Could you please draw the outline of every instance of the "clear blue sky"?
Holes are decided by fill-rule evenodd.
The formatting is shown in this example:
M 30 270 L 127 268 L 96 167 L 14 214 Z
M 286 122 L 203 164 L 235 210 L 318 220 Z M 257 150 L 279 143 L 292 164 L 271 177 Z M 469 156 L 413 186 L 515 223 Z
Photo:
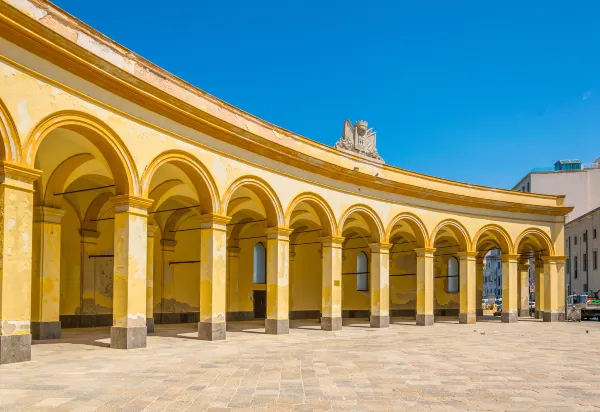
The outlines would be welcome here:
M 107 0 L 101 1 L 55 0 L 56 4 L 116 41 L 194 85 L 242 109 L 285 128 L 331 146 L 340 137 L 343 119 L 365 119 L 377 131 L 379 151 L 389 165 L 469 183 L 510 188 L 533 167 L 550 166 L 558 159 L 577 158 L 590 163 L 600 156 L 600 2 L 514 1 L 497 2 L 468 1 L 301 1 L 177 1 Z

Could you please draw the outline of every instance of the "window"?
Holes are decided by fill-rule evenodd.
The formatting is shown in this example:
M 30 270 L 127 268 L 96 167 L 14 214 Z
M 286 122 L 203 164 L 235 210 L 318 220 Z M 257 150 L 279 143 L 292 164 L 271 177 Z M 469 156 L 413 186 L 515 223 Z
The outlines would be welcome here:
M 357 291 L 368 291 L 368 278 L 369 274 L 368 265 L 368 260 L 367 256 L 365 252 L 359 252 L 357 256 Z
M 583 272 L 587 272 L 588 268 L 587 267 L 587 262 L 588 258 L 587 260 L 587 255 L 585 252 L 583 255 Z
M 566 271 L 567 275 L 569 275 L 571 271 L 570 268 L 570 258 L 567 258 L 566 261 Z
M 578 277 L 578 256 L 574 256 L 574 278 L 577 279 Z
M 576 235 L 574 238 L 574 245 L 577 245 L 578 243 L 578 238 Z
M 596 239 L 597 234 L 596 233 L 596 229 L 593 229 L 593 239 Z
M 265 247 L 263 243 L 257 242 L 254 247 L 254 267 L 253 280 L 255 284 L 266 284 L 266 251 Z
M 522 190 L 520 191 L 525 192 L 525 186 L 522 186 Z
M 598 267 L 597 262 L 597 252 L 595 249 L 593 252 L 593 270 L 597 270 Z
M 527 182 L 527 192 L 530 192 L 530 182 Z
M 454 257 L 450 257 L 447 264 L 448 274 L 448 292 L 453 293 L 458 292 L 459 288 L 459 267 L 458 260 Z
M 586 242 L 587 242 L 587 231 L 583 233 L 583 241 Z

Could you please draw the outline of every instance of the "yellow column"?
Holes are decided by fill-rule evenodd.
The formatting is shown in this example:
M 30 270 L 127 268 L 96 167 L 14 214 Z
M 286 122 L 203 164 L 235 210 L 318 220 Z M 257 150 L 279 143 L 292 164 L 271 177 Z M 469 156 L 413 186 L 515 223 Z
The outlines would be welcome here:
M 30 328 L 31 312 L 32 250 L 33 190 L 33 181 L 41 175 L 38 171 L 4 163 L 0 163 L 0 322 L 0 364 L 27 361 L 31 359 L 31 333 Z
M 228 259 L 227 264 L 228 268 L 227 291 L 228 289 L 227 298 L 227 313 L 226 320 L 239 320 L 239 314 L 238 316 L 239 309 L 237 299 L 239 288 L 239 260 L 240 248 L 237 246 L 228 246 Z
M 60 276 L 61 220 L 65 212 L 61 209 L 39 206 L 34 208 L 33 229 L 33 240 L 34 244 L 32 294 L 31 332 L 33 340 L 59 339 L 61 334 L 61 325 L 59 317 L 60 299 Z
M 520 257 L 519 255 L 503 255 L 501 256 L 502 260 L 502 309 L 501 320 L 505 323 L 512 323 L 518 321 L 518 304 L 517 300 L 518 278 L 518 261 Z
M 200 321 L 198 325 L 198 339 L 212 341 L 226 339 L 226 308 L 227 290 L 226 274 L 227 262 L 227 238 L 226 225 L 231 219 L 230 217 L 210 214 L 201 216 L 201 256 L 200 293 Z
M 146 317 L 147 333 L 154 333 L 154 315 L 153 311 L 154 307 L 154 246 L 155 233 L 158 228 L 156 225 L 147 224 L 147 243 L 146 290 Z
M 483 262 L 483 257 L 478 257 L 476 261 L 476 283 L 477 287 L 476 304 L 476 316 L 483 316 L 483 279 L 484 281 L 483 274 L 484 265 Z
M 131 196 L 115 196 L 112 200 L 115 206 L 114 253 L 113 319 L 113 326 L 111 330 L 111 348 L 124 349 L 130 349 L 146 347 L 147 328 L 146 323 L 146 292 L 147 238 L 147 209 L 152 205 L 152 200 Z
M 561 319 L 560 314 L 565 312 L 564 281 L 564 271 L 565 257 L 557 256 L 542 256 L 544 263 L 544 309 L 543 318 L 544 322 L 555 322 Z
M 518 265 L 518 317 L 529 317 L 529 262 L 527 261 Z
M 434 316 L 433 312 L 434 306 L 434 248 L 419 248 L 415 250 L 417 258 L 417 297 L 416 320 L 416 325 L 427 326 L 434 325 Z
M 370 320 L 371 327 L 378 328 L 384 328 L 389 327 L 389 250 L 392 245 L 387 243 L 377 243 L 375 244 L 370 244 L 371 252 L 370 275 L 370 285 L 369 285 L 371 301 Z
M 293 281 L 295 273 L 295 259 L 296 255 L 294 246 L 290 246 L 289 257 L 289 283 L 290 287 L 289 288 L 289 320 L 294 319 L 294 314 L 293 310 L 294 306 L 294 296 Z
M 544 275 L 544 263 L 541 259 L 535 261 L 535 314 L 537 319 L 543 319 L 545 294 L 544 289 L 545 284 Z
M 266 333 L 273 334 L 289 334 L 289 236 L 293 230 L 280 227 L 273 227 L 266 230 L 267 238 L 267 316 L 265 323 Z
M 567 321 L 566 312 L 566 297 L 567 299 L 566 292 L 565 267 L 566 263 L 566 257 L 556 259 L 557 265 L 557 276 L 558 278 L 557 283 L 558 299 L 558 307 L 559 321 Z
M 321 326 L 322 330 L 331 331 L 342 330 L 342 249 L 343 237 L 325 237 L 321 238 L 322 244 L 322 311 Z
M 460 302 L 459 323 L 464 324 L 472 324 L 476 323 L 477 292 L 476 271 L 476 260 L 477 252 L 460 252 L 458 254 L 460 258 L 459 276 L 460 284 Z

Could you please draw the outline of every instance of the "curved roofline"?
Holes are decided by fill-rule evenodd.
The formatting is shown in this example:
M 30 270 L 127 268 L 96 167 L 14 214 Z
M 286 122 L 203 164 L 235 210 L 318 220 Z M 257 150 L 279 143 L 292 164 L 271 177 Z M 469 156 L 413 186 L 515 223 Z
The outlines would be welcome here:
M 161 68 L 112 40 L 48 1 L 42 0 L 0 0 L 0 25 L 12 29 L 6 39 L 35 53 L 41 57 L 94 83 L 118 95 L 135 92 L 144 96 L 128 95 L 133 102 L 188 126 L 182 119 L 186 116 L 197 123 L 191 127 L 231 143 L 280 161 L 282 154 L 296 158 L 296 166 L 313 171 L 316 164 L 322 168 L 315 173 L 328 169 L 326 174 L 338 180 L 362 180 L 362 184 L 382 190 L 441 201 L 455 197 L 454 203 L 467 204 L 472 207 L 519 210 L 523 212 L 557 215 L 568 213 L 564 205 L 564 196 L 533 194 L 460 182 L 381 164 L 358 156 L 343 152 L 270 123 L 230 104 L 198 88 Z M 285 137 L 290 138 L 302 145 L 316 149 L 313 154 L 308 147 L 295 148 L 279 143 Z M 107 78 L 100 79 L 85 77 L 83 67 Z M 168 82 L 172 87 L 169 93 L 161 89 L 159 82 Z M 262 147 L 256 148 L 241 141 L 240 137 L 251 140 Z M 432 182 L 442 187 L 422 187 L 424 181 Z M 368 171 L 356 173 L 356 162 Z M 413 182 L 403 181 L 402 176 L 417 180 Z M 177 96 L 176 87 L 182 88 L 181 94 Z M 452 192 L 458 188 L 465 189 L 460 193 Z M 499 200 L 496 195 L 509 198 Z M 485 193 L 470 193 L 474 190 Z M 252 122 L 244 124 L 243 119 Z M 386 187 L 395 186 L 392 190 Z M 385 174 L 389 176 L 376 177 Z

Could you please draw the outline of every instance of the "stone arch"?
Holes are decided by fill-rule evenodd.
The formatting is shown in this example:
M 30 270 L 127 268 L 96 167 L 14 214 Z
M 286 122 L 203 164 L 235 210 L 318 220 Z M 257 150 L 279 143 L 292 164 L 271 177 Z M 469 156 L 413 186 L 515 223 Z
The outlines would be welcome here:
M 60 208 L 60 203 L 63 196 L 54 194 L 63 192 L 70 176 L 76 168 L 94 159 L 93 155 L 89 153 L 80 153 L 65 160 L 54 169 L 46 185 L 45 192 L 43 190 L 40 178 L 35 182 L 36 190 L 36 203 L 42 205 L 56 208 Z
M 0 148 L 0 159 L 16 163 L 20 162 L 21 152 L 21 148 L 20 141 L 17 129 L 7 108 L 0 98 L 0 136 L 1 134 L 3 144 Z
M 172 150 L 160 154 L 148 165 L 142 176 L 141 182 L 142 194 L 143 197 L 148 197 L 150 188 L 150 184 L 155 172 L 163 165 L 169 163 L 175 165 L 180 169 L 189 177 L 193 184 L 200 201 L 200 208 L 203 213 L 214 213 L 218 212 L 220 208 L 219 204 L 220 200 L 217 187 L 208 169 L 195 157 L 182 151 Z
M 445 219 L 437 224 L 430 237 L 428 247 L 434 247 L 435 240 L 438 234 L 442 229 L 447 228 L 454 234 L 459 242 L 459 246 L 461 250 L 466 251 L 472 251 L 472 248 L 470 240 L 471 238 L 467 230 L 461 223 L 454 219 Z
M 479 229 L 479 230 L 475 235 L 472 241 L 473 248 L 477 248 L 478 243 L 483 235 L 489 232 L 493 234 L 497 240 L 500 251 L 504 254 L 513 254 L 514 251 L 512 239 L 506 230 L 502 227 L 496 224 L 488 224 Z
M 356 212 L 364 218 L 371 230 L 370 236 L 374 238 L 374 234 L 378 237 L 373 241 L 381 242 L 385 240 L 385 232 L 383 224 L 379 216 L 373 209 L 366 205 L 362 204 L 358 204 L 349 207 L 342 215 L 339 221 L 338 233 L 342 234 L 345 223 L 349 216 Z
M 429 237 L 426 227 L 419 217 L 411 213 L 407 212 L 403 212 L 395 216 L 390 223 L 387 228 L 385 238 L 386 242 L 390 243 L 393 229 L 398 223 L 402 222 L 406 222 L 416 235 L 418 247 L 424 247 L 427 245 Z
M 314 209 L 318 216 L 321 223 L 323 234 L 327 236 L 338 236 L 337 225 L 333 211 L 327 202 L 320 196 L 311 192 L 304 192 L 306 193 L 299 194 L 290 204 L 285 215 L 285 223 L 286 227 L 290 227 L 292 214 L 296 207 L 303 202 L 307 203 Z
M 110 192 L 103 192 L 95 197 L 87 208 L 82 224 L 82 229 L 93 231 L 97 231 L 99 214 L 103 207 L 114 195 Z
M 221 215 L 227 215 L 228 211 L 228 207 L 232 196 L 236 190 L 242 187 L 246 187 L 253 192 L 260 200 L 267 214 L 266 218 L 269 227 L 284 227 L 285 223 L 285 217 L 281 203 L 274 190 L 266 181 L 254 176 L 243 176 L 234 181 L 227 190 L 224 195 L 221 205 Z
M 548 252 L 543 255 L 551 256 L 555 256 L 555 252 L 552 240 L 546 233 L 541 230 L 537 228 L 529 228 L 520 233 L 515 241 L 514 245 L 514 249 L 515 253 L 518 253 L 519 247 L 524 240 L 529 237 L 537 241 L 542 248 L 542 250 Z
M 119 195 L 127 194 L 132 195 L 139 195 L 139 180 L 136 167 L 132 156 L 121 139 L 110 127 L 100 120 L 86 113 L 75 111 L 61 111 L 50 115 L 45 118 L 34 128 L 22 150 L 22 158 L 28 166 L 33 167 L 39 147 L 49 133 L 59 128 L 64 128 L 78 133 L 86 137 L 103 154 L 107 161 L 115 182 L 116 192 Z

